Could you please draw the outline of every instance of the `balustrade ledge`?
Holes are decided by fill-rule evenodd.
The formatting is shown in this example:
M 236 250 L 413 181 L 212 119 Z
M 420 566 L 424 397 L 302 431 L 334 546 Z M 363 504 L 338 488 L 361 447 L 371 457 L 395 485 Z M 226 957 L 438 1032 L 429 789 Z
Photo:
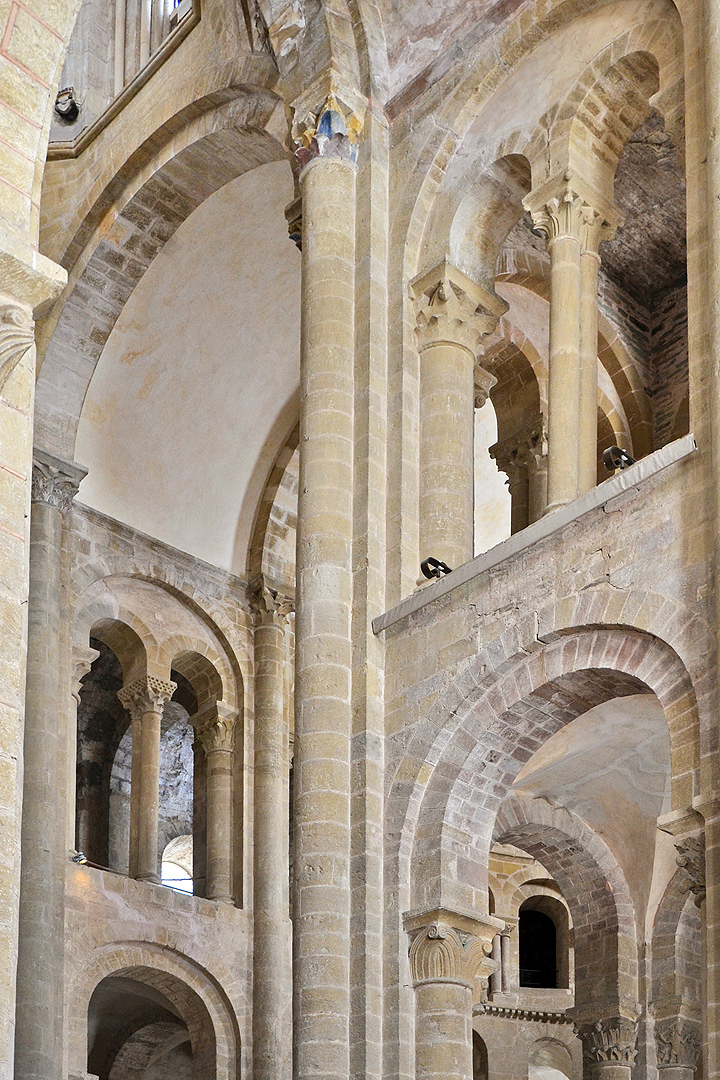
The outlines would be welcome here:
M 373 633 L 378 635 L 397 623 L 503 562 L 558 532 L 577 519 L 590 512 L 606 505 L 614 498 L 641 485 L 652 477 L 695 452 L 697 445 L 692 433 L 670 443 L 608 479 L 577 499 L 553 511 L 494 547 L 463 564 L 449 574 L 410 596 L 372 621 Z

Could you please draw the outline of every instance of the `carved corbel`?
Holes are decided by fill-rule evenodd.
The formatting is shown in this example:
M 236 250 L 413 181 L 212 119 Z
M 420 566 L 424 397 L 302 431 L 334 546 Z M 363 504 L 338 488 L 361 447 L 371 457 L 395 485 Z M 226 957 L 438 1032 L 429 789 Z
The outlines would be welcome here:
M 72 695 L 78 705 L 80 704 L 80 691 L 82 687 L 82 679 L 90 672 L 93 661 L 100 656 L 100 652 L 97 650 L 88 646 L 74 645 L 72 651 L 72 666 L 73 672 L 71 690 Z

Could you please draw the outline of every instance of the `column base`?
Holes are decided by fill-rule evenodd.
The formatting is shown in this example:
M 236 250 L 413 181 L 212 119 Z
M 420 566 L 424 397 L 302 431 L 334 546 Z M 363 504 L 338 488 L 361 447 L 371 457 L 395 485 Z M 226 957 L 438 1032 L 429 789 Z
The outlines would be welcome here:
M 135 875 L 135 880 L 142 881 L 154 884 L 161 885 L 162 883 L 160 876 L 156 874 L 145 874 L 139 873 Z

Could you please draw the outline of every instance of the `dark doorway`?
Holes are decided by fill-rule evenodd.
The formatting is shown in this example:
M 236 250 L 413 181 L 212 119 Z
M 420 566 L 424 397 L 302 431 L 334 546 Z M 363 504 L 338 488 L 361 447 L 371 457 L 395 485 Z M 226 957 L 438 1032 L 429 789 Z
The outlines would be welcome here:
M 556 963 L 556 928 L 551 918 L 542 912 L 533 910 L 521 910 L 519 917 L 519 936 L 520 974 L 519 983 L 521 987 L 548 988 L 557 988 Z

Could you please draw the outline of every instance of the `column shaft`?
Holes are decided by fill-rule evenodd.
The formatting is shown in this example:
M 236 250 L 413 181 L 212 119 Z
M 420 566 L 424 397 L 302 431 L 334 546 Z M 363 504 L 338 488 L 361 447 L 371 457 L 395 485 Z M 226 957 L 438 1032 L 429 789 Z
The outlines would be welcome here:
M 508 934 L 501 934 L 501 976 L 502 992 L 506 994 L 510 992 L 510 940 Z
M 490 976 L 490 991 L 494 994 L 502 992 L 501 947 L 501 935 L 496 935 L 493 939 L 491 957 L 494 962 L 496 962 L 497 966 Z
M 452 569 L 473 558 L 474 481 L 474 354 L 461 344 L 439 342 L 428 346 L 421 351 L 420 438 L 420 560 L 433 556 L 447 563 Z
M 561 235 L 549 241 L 551 267 L 550 338 L 548 401 L 548 512 L 574 499 L 578 493 L 578 459 L 580 428 L 579 405 L 580 380 L 579 371 L 580 343 L 580 241 L 573 236 Z
M 308 1080 L 322 1074 L 325 1080 L 346 1080 L 349 1073 L 350 833 L 351 641 L 355 216 L 355 167 L 348 159 L 317 156 L 301 173 L 303 208 L 301 354 L 301 421 L 297 551 L 296 704 L 294 784 L 295 859 L 294 870 L 294 1069 L 297 1080 Z
M 16 1077 L 20 1080 L 61 1080 L 61 1058 L 57 1051 L 62 1041 L 63 956 L 63 907 L 64 879 L 62 863 L 65 836 L 57 824 L 62 814 L 58 801 L 59 776 L 58 703 L 60 695 L 60 652 L 59 648 L 62 511 L 41 501 L 32 504 L 30 550 L 30 581 L 28 615 L 28 645 L 22 831 L 22 852 L 17 990 Z
M 291 1013 L 289 1002 L 291 990 L 287 975 L 290 933 L 287 899 L 288 853 L 288 828 L 287 775 L 288 731 L 284 711 L 284 635 L 282 621 L 270 612 L 260 611 L 255 629 L 255 716 L 254 833 L 254 944 L 253 1055 L 255 1080 L 289 1080 L 291 1073 Z
M 232 828 L 233 753 L 229 748 L 215 747 L 207 750 L 207 799 L 206 898 L 226 903 L 232 903 Z
M 130 807 L 129 846 L 128 873 L 131 878 L 138 878 L 138 866 L 139 836 L 138 831 L 141 812 L 141 786 L 142 782 L 141 767 L 142 723 L 142 713 L 137 713 L 131 718 L 132 732 Z
M 600 262 L 599 255 L 591 250 L 583 250 L 581 257 L 580 346 L 579 428 L 578 494 L 582 495 L 596 486 L 597 482 L 597 354 L 598 332 L 598 273 Z
M 137 879 L 159 883 L 158 864 L 159 763 L 162 708 L 153 707 L 143 711 L 140 734 L 140 797 L 136 805 L 138 813 L 137 830 Z M 133 760 L 135 756 L 135 744 L 133 740 Z M 132 763 L 132 774 L 136 770 Z M 131 811 L 133 806 L 131 793 Z
M 705 898 L 702 905 L 705 914 L 704 929 L 705 953 L 703 967 L 705 974 L 703 1032 L 707 1050 L 707 1076 L 714 1079 L 720 1076 L 720 806 L 713 801 L 710 808 L 701 809 L 705 818 Z
M 459 981 L 444 980 L 439 982 L 427 981 L 416 986 L 416 1080 L 473 1080 L 472 1045 L 472 992 L 469 984 Z

